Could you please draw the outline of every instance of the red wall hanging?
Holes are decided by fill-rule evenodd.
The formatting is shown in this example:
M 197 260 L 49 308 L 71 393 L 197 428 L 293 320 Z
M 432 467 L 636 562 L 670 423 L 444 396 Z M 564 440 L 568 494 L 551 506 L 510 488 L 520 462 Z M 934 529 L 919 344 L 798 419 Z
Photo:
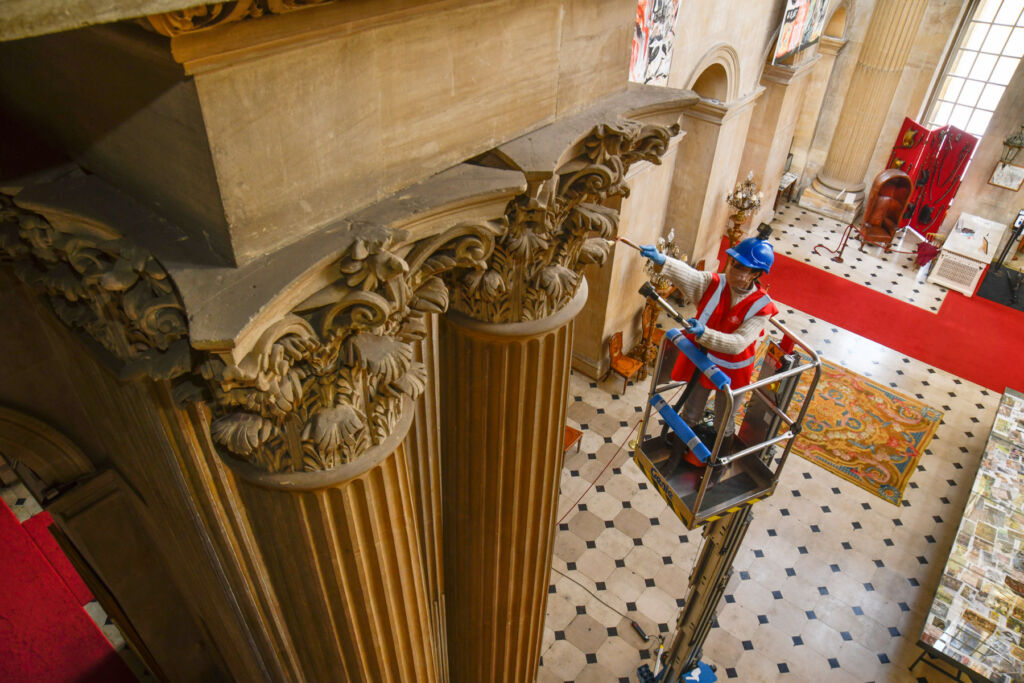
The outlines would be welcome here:
M 901 170 L 909 175 L 913 184 L 913 189 L 903 217 L 903 223 L 923 236 L 937 232 L 958 189 L 966 167 L 978 142 L 977 138 L 953 126 L 945 126 L 931 131 L 906 117 L 889 159 L 888 167 Z

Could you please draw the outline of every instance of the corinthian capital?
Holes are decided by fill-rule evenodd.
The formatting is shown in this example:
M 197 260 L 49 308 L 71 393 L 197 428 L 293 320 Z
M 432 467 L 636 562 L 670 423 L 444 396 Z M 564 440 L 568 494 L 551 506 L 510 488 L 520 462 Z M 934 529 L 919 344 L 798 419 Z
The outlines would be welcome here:
M 545 177 L 530 173 L 527 191 L 509 203 L 506 213 L 509 229 L 498 241 L 486 269 L 457 274 L 449 278 L 453 291 L 453 308 L 485 322 L 504 323 L 541 319 L 559 310 L 576 295 L 585 265 L 605 263 L 618 221 L 618 210 L 608 205 L 630 193 L 625 177 L 631 165 L 642 160 L 657 164 L 668 148 L 670 139 L 679 132 L 679 126 L 621 120 L 613 124 L 598 124 L 573 144 L 554 172 Z M 499 151 L 485 161 L 515 167 L 514 162 Z
M 281 14 L 329 2 L 331 0 L 234 0 L 225 2 L 206 3 L 195 7 L 147 16 L 139 22 L 146 28 L 166 36 L 172 37 L 213 28 L 221 25 L 259 17 L 268 14 Z
M 59 229 L 42 214 L 20 208 L 10 196 L 0 195 L 0 260 L 7 261 L 21 281 L 47 300 L 58 317 L 71 328 L 84 333 L 120 361 L 121 378 L 144 376 L 164 379 L 178 376 L 190 370 L 190 358 L 187 321 L 181 301 L 165 270 L 150 253 L 125 239 L 113 229 L 83 216 L 60 215 Z
M 417 398 L 425 388 L 426 368 L 414 358 L 413 344 L 426 334 L 425 314 L 442 312 L 448 308 L 448 291 L 439 276 L 452 269 L 473 270 L 483 267 L 504 224 L 497 221 L 458 225 L 441 234 L 412 243 L 402 242 L 402 232 L 367 224 L 350 225 L 347 245 L 340 256 L 315 277 L 325 284 L 265 330 L 247 354 L 237 362 L 223 356 L 212 356 L 198 369 L 212 391 L 214 419 L 210 430 L 216 444 L 232 456 L 272 473 L 328 470 L 353 461 L 388 437 L 400 417 L 404 397 Z

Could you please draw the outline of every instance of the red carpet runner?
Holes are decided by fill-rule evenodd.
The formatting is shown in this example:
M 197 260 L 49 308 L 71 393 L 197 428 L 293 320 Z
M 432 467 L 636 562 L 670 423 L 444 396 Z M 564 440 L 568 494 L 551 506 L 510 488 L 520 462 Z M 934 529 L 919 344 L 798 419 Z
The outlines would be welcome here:
M 24 522 L 22 526 L 38 549 L 79 604 L 83 606 L 92 600 L 93 596 L 66 556 L 49 530 L 49 526 L 54 522 L 47 511 L 41 511 Z
M 777 255 L 771 274 L 765 278 L 772 298 L 807 314 L 826 321 L 937 368 L 1000 393 L 1008 386 L 1024 392 L 1024 314 L 993 302 L 975 297 L 970 298 L 953 291 L 948 292 L 939 311 L 935 314 L 783 255 Z
M 0 680 L 6 683 L 75 682 L 117 683 L 137 680 L 72 594 L 7 506 L 0 501 L 0 619 Z

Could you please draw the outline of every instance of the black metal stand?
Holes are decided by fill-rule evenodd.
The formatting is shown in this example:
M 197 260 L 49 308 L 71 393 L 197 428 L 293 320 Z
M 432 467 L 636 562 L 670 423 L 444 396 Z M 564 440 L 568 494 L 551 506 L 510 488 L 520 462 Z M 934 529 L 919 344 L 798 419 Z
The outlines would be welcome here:
M 916 660 L 907 668 L 912 672 L 918 663 L 922 663 L 934 669 L 950 679 L 965 683 L 962 675 L 967 675 L 967 682 L 974 683 L 990 683 L 989 680 L 965 669 L 958 662 L 924 643 L 919 640 L 918 645 L 922 651 Z M 955 675 L 936 664 L 934 660 L 941 661 L 955 668 Z
M 845 249 L 851 233 L 854 228 L 854 224 L 848 224 L 844 231 L 837 249 L 830 249 L 824 244 L 816 244 L 812 250 L 812 253 L 818 254 L 818 249 L 823 248 L 830 253 L 835 254 L 831 260 L 838 263 L 842 263 L 843 261 L 842 254 Z
M 819 255 L 818 249 L 823 248 L 830 253 L 835 254 L 831 260 L 838 263 L 843 263 L 842 254 L 852 233 L 856 226 L 853 224 L 848 224 L 844 231 L 839 244 L 836 249 L 830 249 L 824 244 L 818 244 L 812 249 L 812 253 Z M 881 242 L 864 241 L 859 232 L 855 236 L 860 243 L 859 251 L 864 252 L 864 246 L 881 246 L 886 254 L 892 253 L 897 254 L 914 254 L 918 252 L 914 251 L 906 251 L 893 249 L 892 244 L 897 234 L 903 233 L 904 236 L 909 228 L 903 227 L 895 232 L 892 239 L 885 243 Z

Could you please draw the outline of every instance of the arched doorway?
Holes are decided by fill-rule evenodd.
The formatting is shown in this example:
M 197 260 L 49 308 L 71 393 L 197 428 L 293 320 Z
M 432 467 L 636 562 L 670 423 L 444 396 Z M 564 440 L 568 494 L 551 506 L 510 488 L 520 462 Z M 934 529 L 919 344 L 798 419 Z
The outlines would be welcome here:
M 209 659 L 214 649 L 199 624 L 182 608 L 184 597 L 168 573 L 165 560 L 156 549 L 150 528 L 145 522 L 145 505 L 114 469 L 99 469 L 75 442 L 49 424 L 15 409 L 0 406 L 0 452 L 36 501 L 54 520 L 49 530 L 94 597 L 152 673 L 162 680 L 221 680 L 222 665 Z

